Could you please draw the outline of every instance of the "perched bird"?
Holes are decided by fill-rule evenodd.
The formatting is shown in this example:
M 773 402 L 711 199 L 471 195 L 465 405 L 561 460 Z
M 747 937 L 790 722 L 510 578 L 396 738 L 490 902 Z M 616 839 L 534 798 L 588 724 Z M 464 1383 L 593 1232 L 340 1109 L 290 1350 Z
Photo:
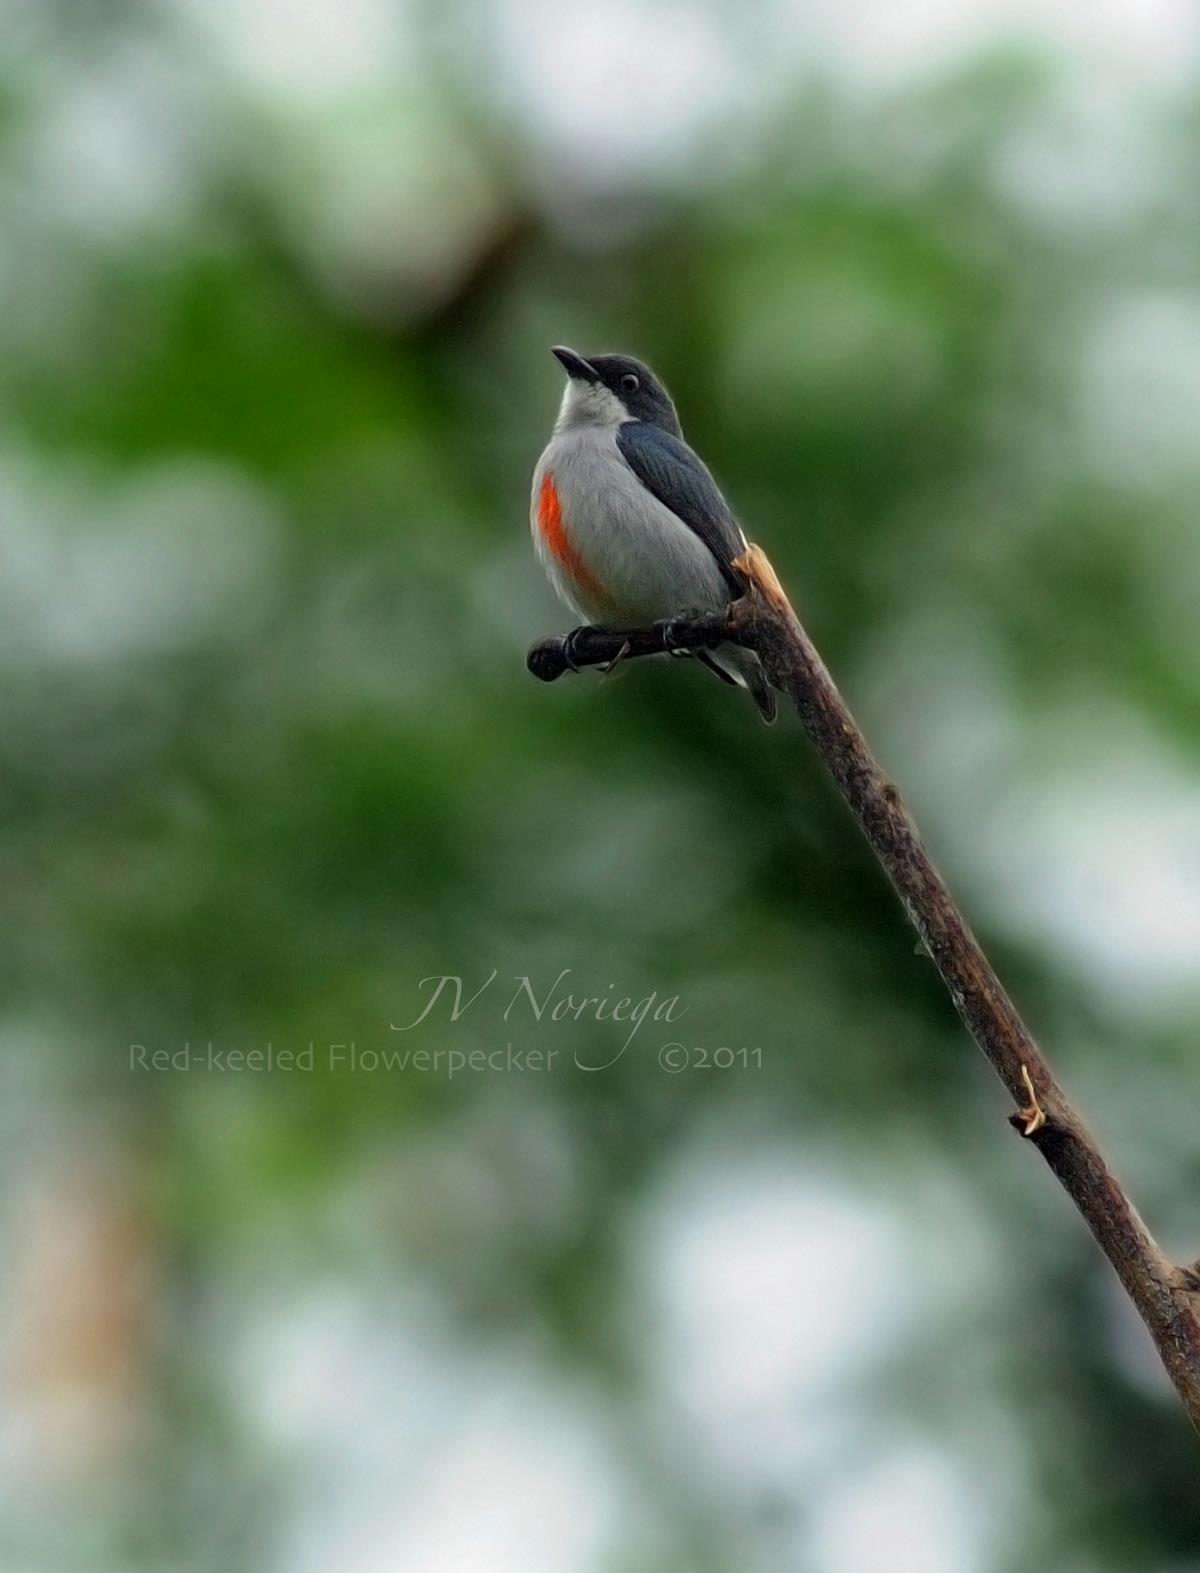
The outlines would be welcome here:
M 707 468 L 684 440 L 675 406 L 663 384 L 645 364 L 629 356 L 610 354 L 585 357 L 559 345 L 552 351 L 567 373 L 567 384 L 553 433 L 534 471 L 531 504 L 531 527 L 536 549 L 560 598 L 585 621 L 619 633 L 687 613 L 718 611 L 743 592 L 743 584 L 733 562 L 747 550 L 746 540 Z M 728 643 L 714 653 L 694 652 L 717 676 L 748 688 L 764 720 L 775 719 L 775 698 L 755 653 Z

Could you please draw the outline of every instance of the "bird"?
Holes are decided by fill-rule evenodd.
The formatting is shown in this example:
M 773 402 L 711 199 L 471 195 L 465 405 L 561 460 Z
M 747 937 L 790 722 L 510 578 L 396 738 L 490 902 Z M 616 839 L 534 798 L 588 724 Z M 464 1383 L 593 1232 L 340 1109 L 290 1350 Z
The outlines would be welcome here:
M 747 541 L 708 468 L 685 441 L 675 404 L 661 380 L 644 362 L 625 354 L 582 355 L 561 344 L 551 350 L 566 372 L 566 385 L 551 436 L 534 469 L 529 518 L 535 549 L 559 598 L 584 621 L 616 633 L 691 614 L 718 612 L 745 591 L 736 561 L 747 549 Z M 723 681 L 747 688 L 765 722 L 775 719 L 776 698 L 755 652 L 725 643 L 714 652 L 688 651 Z

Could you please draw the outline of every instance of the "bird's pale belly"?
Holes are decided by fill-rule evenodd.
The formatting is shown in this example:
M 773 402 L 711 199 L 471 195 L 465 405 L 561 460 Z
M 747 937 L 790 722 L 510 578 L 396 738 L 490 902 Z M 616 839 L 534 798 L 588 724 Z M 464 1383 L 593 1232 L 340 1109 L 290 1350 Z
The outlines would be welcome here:
M 617 452 L 611 434 L 586 434 L 553 440 L 536 469 L 531 504 L 531 524 L 537 550 L 561 598 L 587 620 L 612 626 L 638 626 L 691 609 L 716 609 L 727 603 L 729 592 L 712 553 L 688 527 L 645 490 Z M 607 440 L 611 452 L 599 448 Z

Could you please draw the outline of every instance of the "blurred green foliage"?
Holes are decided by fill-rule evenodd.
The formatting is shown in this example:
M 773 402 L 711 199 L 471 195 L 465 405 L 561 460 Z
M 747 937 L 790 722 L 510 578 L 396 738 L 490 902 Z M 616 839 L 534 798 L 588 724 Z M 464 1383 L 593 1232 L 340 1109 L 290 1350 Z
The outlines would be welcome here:
M 765 733 L 747 704 L 678 662 L 540 688 L 523 671 L 527 643 L 568 621 L 539 580 L 525 530 L 527 481 L 559 397 L 552 341 L 651 359 L 752 536 L 766 546 L 1016 996 L 1171 1247 L 1196 1251 L 1191 1087 L 1200 917 L 1195 369 L 1200 341 L 1192 96 L 1111 90 L 1097 131 L 1069 73 L 1021 50 L 875 95 L 797 70 L 748 117 L 700 118 L 682 152 L 632 165 L 523 114 L 491 70 L 501 7 L 447 18 L 352 5 L 289 77 L 289 25 L 242 8 L 10 5 L 0 67 L 0 337 L 0 865 L 8 1450 L 0 1555 L 6 1567 L 802 1569 L 1180 1569 L 1200 1564 L 1193 1438 L 1079 1220 L 1003 1125 L 1004 1104 L 794 722 Z M 680 998 L 688 1046 L 760 1048 L 762 1062 L 666 1074 L 653 1020 L 624 1050 L 611 1022 L 503 1015 L 521 976 L 542 996 L 563 972 L 574 995 Z M 553 1072 L 364 1070 L 335 1053 L 493 1049 L 557 1050 Z M 312 1071 L 139 1070 L 138 1053 L 218 1052 L 314 1048 Z M 443 1001 L 410 1033 L 435 976 L 461 975 L 466 993 L 496 980 L 454 1023 Z M 742 22 L 702 8 L 676 21 L 745 42 Z M 506 1541 L 505 1514 L 534 1494 L 550 1505 Z M 343 57 L 364 17 L 391 43 Z

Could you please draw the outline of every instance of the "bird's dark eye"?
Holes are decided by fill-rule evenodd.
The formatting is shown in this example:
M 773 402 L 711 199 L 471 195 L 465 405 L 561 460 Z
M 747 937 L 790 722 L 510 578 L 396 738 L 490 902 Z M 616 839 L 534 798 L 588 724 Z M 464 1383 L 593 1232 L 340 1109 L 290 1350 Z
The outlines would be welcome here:
M 634 394 L 639 391 L 640 384 L 639 379 L 636 374 L 628 373 L 621 377 L 621 388 L 624 393 L 629 394 Z

